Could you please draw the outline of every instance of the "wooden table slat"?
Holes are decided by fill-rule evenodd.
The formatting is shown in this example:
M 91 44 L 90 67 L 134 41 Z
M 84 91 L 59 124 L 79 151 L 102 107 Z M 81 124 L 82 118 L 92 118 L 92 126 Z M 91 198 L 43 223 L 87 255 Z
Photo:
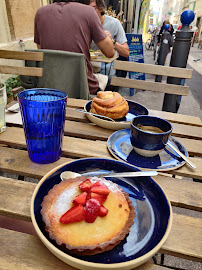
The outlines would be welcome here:
M 65 125 L 65 129 L 66 135 L 70 135 L 76 137 L 80 137 L 89 139 L 106 140 L 107 140 L 109 136 L 115 132 L 115 131 L 102 128 L 94 124 L 85 122 L 85 123 L 81 122 L 77 122 L 75 126 L 75 122 L 66 120 Z M 201 157 L 202 155 L 202 145 L 202 141 L 200 137 L 202 137 L 202 127 L 189 126 L 177 124 L 173 124 L 173 129 L 172 136 L 177 137 L 177 140 L 185 139 L 186 140 L 184 141 L 189 140 L 188 147 L 188 149 L 192 150 L 192 144 L 189 146 L 191 142 L 189 139 L 192 139 L 194 142 L 195 148 L 197 148 L 196 155 L 198 152 Z M 192 131 L 193 131 L 192 135 L 187 135 Z
M 63 156 L 74 158 L 83 158 L 96 157 L 114 159 L 109 152 L 105 141 L 94 141 L 90 140 L 71 137 L 65 136 L 63 142 Z M 0 143 L 7 144 L 11 146 L 20 147 L 26 149 L 26 145 L 24 135 L 23 129 L 15 127 L 8 127 L 6 132 L 2 133 L 0 137 Z M 194 171 L 188 165 L 184 165 L 184 166 L 176 170 L 172 171 L 168 171 L 168 173 L 178 175 L 189 177 L 194 177 L 198 179 L 202 179 L 202 159 L 191 158 L 189 159 L 194 162 L 192 163 L 196 163 L 197 167 Z M 196 140 L 188 140 L 191 142 L 186 146 L 189 147 L 192 145 L 201 145 L 202 141 Z M 199 151 L 202 151 L 202 148 L 198 148 Z M 15 137 L 12 135 L 15 134 Z
M 85 138 L 92 139 L 94 139 L 93 135 L 96 134 L 96 139 L 107 140 L 108 138 L 114 131 L 112 130 L 105 129 L 93 124 L 88 121 L 84 113 L 74 112 L 74 110 L 70 108 L 69 107 L 66 116 L 67 120 L 68 118 L 68 112 L 70 116 L 68 119 L 72 121 L 66 121 L 65 124 L 66 135 L 68 135 Z M 172 135 L 173 136 L 175 136 L 183 138 L 188 138 L 197 140 L 201 140 L 202 138 L 202 126 L 193 126 L 182 124 L 176 123 L 172 123 L 173 128 Z M 22 126 L 22 122 L 20 112 L 15 114 L 10 112 L 6 114 L 6 118 L 7 124 L 16 124 Z M 71 120 L 78 121 L 80 121 L 76 123 Z M 99 133 L 95 134 L 98 129 Z
M 162 247 L 160 251 L 165 254 L 168 254 L 186 259 L 195 261 L 202 262 L 202 244 L 201 240 L 202 230 L 202 223 L 200 218 L 195 218 L 188 216 L 183 215 L 174 213 L 173 216 L 173 223 L 171 231 L 165 243 Z
M 149 114 L 155 116 L 163 118 L 171 122 L 175 123 L 179 123 L 187 125 L 197 126 L 202 127 L 202 123 L 199 117 L 174 113 L 162 111 L 153 110 L 149 109 Z
M 182 180 L 164 176 L 160 175 L 154 177 L 155 181 L 159 184 L 167 195 L 173 206 L 176 206 L 192 210 L 202 211 L 202 190 L 201 183 L 196 183 L 191 180 Z
M 188 115 L 184 115 L 176 113 L 166 112 L 162 111 L 154 110 L 149 109 L 149 114 L 163 118 L 164 118 L 169 121 L 178 123 L 194 125 L 198 126 L 202 126 L 202 123 L 199 117 L 192 116 Z M 84 108 L 84 105 L 90 100 L 85 100 L 69 98 L 67 102 L 67 106 L 70 108 Z
M 33 191 L 37 184 L 27 182 L 19 181 L 3 177 L 0 177 L 1 189 L 2 193 L 0 195 L 1 200 L 0 213 L 5 216 L 16 217 L 16 218 L 30 221 L 29 204 Z M 190 181 L 184 181 L 177 179 L 173 179 L 170 177 L 161 177 L 159 176 L 155 178 L 157 182 L 164 189 L 172 205 L 194 210 L 202 211 L 202 194 L 200 186 L 200 183 L 194 183 Z M 186 185 L 190 190 L 189 194 L 186 191 Z M 42 174 L 40 178 L 43 176 Z
M 19 270 L 42 270 L 46 269 L 53 270 L 57 269 L 58 270 L 72 270 L 77 269 L 66 264 L 60 260 L 49 251 L 42 243 L 37 237 L 19 232 L 9 230 L 0 228 L 0 241 L 3 248 L 0 249 L 0 263 L 1 269 L 14 270 L 12 269 Z M 137 270 L 170 270 L 166 267 L 160 266 L 149 263 L 146 263 L 134 269 Z
M 23 176 L 28 176 L 33 178 L 40 179 L 47 173 L 54 168 L 62 164 L 64 164 L 72 161 L 75 159 L 73 159 L 62 157 L 57 161 L 53 163 L 41 165 L 33 162 L 29 159 L 27 151 L 11 148 L 4 147 L 0 146 L 0 171 L 8 173 L 15 174 Z

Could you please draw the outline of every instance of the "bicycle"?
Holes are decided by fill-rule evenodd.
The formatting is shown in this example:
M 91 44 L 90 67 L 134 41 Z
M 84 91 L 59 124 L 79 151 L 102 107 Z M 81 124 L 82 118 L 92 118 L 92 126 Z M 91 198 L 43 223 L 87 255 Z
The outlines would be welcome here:
M 152 38 L 150 38 L 146 41 L 145 46 L 146 49 L 148 50 L 152 50 L 154 46 L 154 41 L 155 35 L 152 34 Z

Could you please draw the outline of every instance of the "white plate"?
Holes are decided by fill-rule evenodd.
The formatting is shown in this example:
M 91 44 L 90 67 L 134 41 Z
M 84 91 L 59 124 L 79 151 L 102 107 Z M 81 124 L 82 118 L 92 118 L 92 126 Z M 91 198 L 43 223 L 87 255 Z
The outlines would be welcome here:
M 118 130 L 123 129 L 130 128 L 130 121 L 135 117 L 139 115 L 148 115 L 149 113 L 147 109 L 147 108 L 140 104 L 132 101 L 127 100 L 129 107 L 129 111 L 127 115 L 123 118 L 119 120 L 116 120 L 116 122 L 113 122 L 98 118 L 98 117 L 90 115 L 86 115 L 90 121 L 99 126 L 107 129 L 114 130 Z M 84 109 L 85 111 L 89 112 L 91 107 L 91 102 L 93 101 L 90 101 L 85 104 Z

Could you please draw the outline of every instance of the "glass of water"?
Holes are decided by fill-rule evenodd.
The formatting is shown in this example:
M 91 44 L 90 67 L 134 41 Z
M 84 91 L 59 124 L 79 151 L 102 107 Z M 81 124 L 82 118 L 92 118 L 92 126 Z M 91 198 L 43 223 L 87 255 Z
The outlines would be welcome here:
M 0 83 L 0 133 L 1 133 L 6 130 L 5 111 L 5 109 L 7 102 L 6 86 L 2 83 Z
M 20 107 L 24 130 L 28 152 L 30 159 L 34 162 L 41 164 L 45 164 L 54 162 L 60 158 L 62 151 L 62 143 L 64 132 L 65 115 L 66 109 L 67 95 L 63 92 L 58 90 L 52 89 L 38 88 L 36 89 L 31 89 L 22 91 L 18 94 L 18 98 Z

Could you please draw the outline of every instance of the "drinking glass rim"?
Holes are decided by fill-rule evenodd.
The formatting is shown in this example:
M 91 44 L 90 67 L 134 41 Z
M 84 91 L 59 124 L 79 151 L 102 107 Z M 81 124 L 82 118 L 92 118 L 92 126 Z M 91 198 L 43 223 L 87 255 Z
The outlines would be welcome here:
M 26 89 L 18 93 L 18 99 L 20 99 L 30 101 L 43 103 L 44 102 L 54 102 L 63 100 L 69 97 L 68 96 L 64 91 L 63 91 L 55 89 L 49 88 L 32 88 L 30 89 Z M 48 91 L 53 91 L 61 93 L 65 95 L 64 97 L 61 97 L 56 100 L 43 101 L 37 100 L 29 100 L 28 98 L 20 96 L 23 94 L 23 93 L 31 91 L 38 91 L 36 90 L 41 90 L 45 92 Z

